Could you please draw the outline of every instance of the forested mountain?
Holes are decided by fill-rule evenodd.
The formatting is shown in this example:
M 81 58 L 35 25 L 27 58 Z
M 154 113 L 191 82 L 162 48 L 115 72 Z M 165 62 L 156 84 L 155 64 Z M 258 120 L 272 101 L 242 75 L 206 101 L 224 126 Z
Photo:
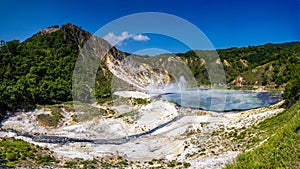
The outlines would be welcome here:
M 252 46 L 240 48 L 221 49 L 216 51 L 219 55 L 220 59 L 219 63 L 223 63 L 222 64 L 226 74 L 227 83 L 232 83 L 238 76 L 242 76 L 244 80 L 243 85 L 267 85 L 280 86 L 285 84 L 290 78 L 291 73 L 293 70 L 293 65 L 296 61 L 299 56 L 300 43 L 296 42 L 289 42 L 291 43 L 275 44 L 267 44 L 259 46 Z M 210 84 L 203 59 L 198 57 L 198 55 L 205 55 L 209 56 L 211 52 L 209 51 L 190 51 L 186 53 L 177 54 L 185 61 L 192 71 L 196 78 L 200 84 Z
M 72 100 L 71 90 L 72 88 L 72 76 L 75 64 L 80 50 L 84 45 L 87 40 L 91 38 L 91 34 L 72 24 L 66 24 L 61 27 L 55 26 L 42 30 L 28 39 L 21 43 L 17 40 L 8 42 L 0 49 L 0 105 L 2 113 L 6 110 L 29 109 L 33 108 L 38 104 L 52 104 Z M 252 46 L 240 48 L 234 48 L 217 50 L 221 60 L 215 61 L 222 63 L 226 74 L 227 83 L 232 84 L 237 77 L 243 77 L 243 85 L 271 85 L 275 87 L 286 86 L 286 90 L 284 96 L 287 101 L 287 105 L 292 105 L 295 101 L 299 99 L 300 93 L 299 85 L 300 79 L 300 43 L 296 42 L 276 44 L 269 44 L 258 46 Z M 211 51 L 188 51 L 190 52 L 177 54 L 189 67 L 197 80 L 199 85 L 208 85 L 210 84 L 207 72 L 205 68 L 205 61 L 197 56 L 195 52 L 200 54 L 209 56 Z M 101 65 L 96 78 L 97 87 L 95 92 L 98 100 L 103 101 L 103 97 L 110 97 L 110 82 L 113 75 L 108 71 L 102 71 L 108 69 L 105 65 Z M 121 52 L 114 48 L 109 54 L 119 57 L 125 58 L 127 54 Z
M 1 48 L 0 55 L 0 77 L 1 81 L 0 88 L 0 104 L 2 109 L 15 110 L 19 108 L 29 109 L 34 107 L 37 104 L 50 104 L 63 101 L 67 101 L 72 99 L 70 94 L 71 90 L 71 80 L 75 62 L 78 56 L 79 48 L 81 46 L 88 40 L 91 34 L 71 24 L 67 24 L 58 29 L 56 26 L 45 29 L 34 35 L 30 38 L 21 43 L 17 40 L 5 43 L 7 44 Z

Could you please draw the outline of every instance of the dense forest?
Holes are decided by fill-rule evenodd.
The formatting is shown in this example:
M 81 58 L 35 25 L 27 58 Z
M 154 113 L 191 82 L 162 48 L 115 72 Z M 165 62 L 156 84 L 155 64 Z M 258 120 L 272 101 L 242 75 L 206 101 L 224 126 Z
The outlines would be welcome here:
M 72 99 L 70 94 L 72 81 L 71 80 L 74 67 L 78 54 L 80 45 L 89 38 L 90 34 L 76 27 L 69 25 L 64 25 L 62 28 L 49 34 L 44 34 L 39 33 L 21 43 L 16 40 L 8 42 L 1 48 L 0 55 L 1 62 L 0 75 L 1 82 L 0 87 L 0 103 L 2 110 L 31 109 L 37 104 L 51 104 L 59 102 L 71 100 Z M 79 39 L 82 39 L 81 44 Z
M 1 81 L 0 86 L 0 105 L 2 114 L 7 110 L 28 109 L 32 109 L 38 104 L 53 104 L 72 100 L 71 90 L 72 88 L 72 75 L 76 61 L 78 56 L 79 50 L 91 36 L 91 34 L 71 24 L 66 24 L 60 28 L 56 26 L 51 27 L 47 30 L 56 30 L 48 32 L 42 31 L 21 43 L 16 40 L 8 42 L 0 49 L 0 77 Z M 225 71 L 228 84 L 231 84 L 238 76 L 242 76 L 245 80 L 245 85 L 272 85 L 276 87 L 285 87 L 284 98 L 287 100 L 285 105 L 290 106 L 300 99 L 300 43 L 296 42 L 276 44 L 269 44 L 258 46 L 252 46 L 240 48 L 234 48 L 217 50 Z M 194 75 L 199 85 L 205 84 L 209 84 L 208 76 L 203 61 L 196 54 L 196 52 L 201 55 L 205 54 L 209 56 L 210 51 L 189 51 L 189 52 L 176 54 L 180 57 L 187 63 Z M 99 101 L 103 102 L 103 96 L 109 97 L 111 74 L 105 76 L 98 71 L 97 80 L 103 84 L 97 87 L 95 93 Z

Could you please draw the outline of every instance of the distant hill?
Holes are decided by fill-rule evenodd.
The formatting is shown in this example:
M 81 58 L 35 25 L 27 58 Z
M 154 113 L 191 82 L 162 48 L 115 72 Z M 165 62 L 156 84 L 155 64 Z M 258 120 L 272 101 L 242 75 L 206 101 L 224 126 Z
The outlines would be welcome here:
M 290 77 L 291 69 L 291 63 L 293 63 L 293 59 L 299 54 L 299 50 L 300 42 L 289 42 L 291 43 L 275 44 L 267 44 L 259 46 L 252 46 L 240 48 L 233 48 L 217 50 L 217 54 L 218 53 L 222 64 L 226 74 L 227 83 L 232 84 L 235 82 L 237 77 L 242 77 L 243 79 L 242 85 L 270 85 L 278 87 L 286 84 Z M 200 84 L 210 84 L 206 71 L 205 64 L 203 64 L 203 59 L 199 58 L 198 55 L 209 55 L 209 51 L 203 51 L 200 50 L 196 51 L 190 51 L 186 53 L 180 53 L 176 55 L 180 56 L 185 61 L 191 69 L 199 83 Z
M 286 105 L 290 106 L 300 99 L 300 69 L 300 42 L 287 42 L 289 43 L 275 44 L 268 43 L 268 44 L 257 46 L 251 46 L 239 48 L 233 48 L 217 50 L 218 53 L 226 75 L 226 80 L 229 86 L 235 85 L 252 87 L 259 86 L 268 86 L 268 88 L 277 89 L 285 89 L 284 97 L 286 101 Z M 176 54 L 179 56 L 185 61 L 192 71 L 197 80 L 199 85 L 204 84 L 210 84 L 209 78 L 206 69 L 205 64 L 203 64 L 203 59 L 199 58 L 198 55 L 209 55 L 209 51 L 200 51 L 191 51 L 184 53 Z
M 23 109 L 32 109 L 38 104 L 52 104 L 72 100 L 72 77 L 74 68 L 80 52 L 84 48 L 96 46 L 105 49 L 109 49 L 100 62 L 96 77 L 94 94 L 100 103 L 110 99 L 111 83 L 113 79 L 113 74 L 119 80 L 131 87 L 139 89 L 148 85 L 153 81 L 159 81 L 160 84 L 167 83 L 174 79 L 170 71 L 157 69 L 152 67 L 161 63 L 159 62 L 152 63 L 151 58 L 145 58 L 139 59 L 136 56 L 136 62 L 132 62 L 128 57 L 129 53 L 124 53 L 111 46 L 104 40 L 100 38 L 94 37 L 88 32 L 72 24 L 66 24 L 60 27 L 56 25 L 42 30 L 23 42 L 15 41 L 8 42 L 0 49 L 0 103 L 1 111 Z M 266 85 L 273 86 L 278 88 L 286 86 L 285 98 L 288 99 L 287 104 L 289 105 L 293 104 L 295 100 L 299 99 L 299 85 L 300 45 L 299 41 L 280 44 L 269 44 L 258 46 L 252 46 L 241 48 L 234 48 L 217 50 L 220 60 L 206 60 L 199 58 L 196 54 L 209 58 L 212 51 L 190 51 L 186 53 L 179 53 L 169 66 L 169 70 L 175 65 L 186 63 L 195 77 L 198 85 L 210 85 L 210 82 L 207 71 L 206 66 L 213 62 L 223 65 L 228 84 L 232 85 L 236 84 L 241 85 Z M 74 94 L 89 99 L 88 88 L 84 86 L 83 93 Z M 127 69 L 125 63 L 132 63 L 134 69 Z M 84 79 L 79 79 L 77 88 L 84 82 Z M 167 60 L 168 56 L 164 55 L 162 61 L 163 63 Z M 103 52 L 96 49 L 93 53 Z M 80 55 L 84 59 L 85 56 Z

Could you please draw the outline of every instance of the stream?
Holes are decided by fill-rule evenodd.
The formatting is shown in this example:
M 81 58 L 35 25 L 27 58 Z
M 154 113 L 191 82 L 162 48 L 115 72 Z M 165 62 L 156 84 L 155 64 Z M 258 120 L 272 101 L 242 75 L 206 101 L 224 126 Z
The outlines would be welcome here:
M 12 129 L 2 129 L 1 127 L 0 131 L 5 132 L 10 132 L 14 133 L 18 136 L 21 136 L 29 138 L 36 142 L 48 143 L 63 144 L 78 142 L 84 142 L 98 144 L 111 144 L 118 145 L 126 143 L 133 139 L 139 138 L 143 136 L 149 135 L 156 131 L 157 130 L 162 128 L 180 119 L 185 116 L 182 113 L 171 120 L 156 127 L 148 131 L 141 133 L 137 134 L 115 139 L 80 139 L 67 137 L 61 136 L 54 136 L 38 135 L 34 135 L 27 132 L 22 132 Z

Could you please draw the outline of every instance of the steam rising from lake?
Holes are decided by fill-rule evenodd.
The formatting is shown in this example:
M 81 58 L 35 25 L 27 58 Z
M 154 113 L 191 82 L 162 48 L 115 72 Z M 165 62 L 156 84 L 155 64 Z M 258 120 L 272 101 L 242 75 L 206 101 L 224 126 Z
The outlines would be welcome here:
M 183 107 L 186 107 L 220 112 L 233 111 L 239 111 L 262 107 L 267 106 L 278 103 L 282 98 L 280 93 L 257 92 L 238 90 L 221 90 L 211 89 L 191 88 L 187 88 L 187 83 L 184 77 L 180 77 L 178 82 L 174 83 L 167 84 L 159 86 L 157 84 L 151 85 L 146 88 L 147 92 L 151 94 L 159 94 L 164 99 L 175 103 Z
M 149 85 L 146 89 L 147 93 L 154 94 L 158 94 L 175 93 L 179 93 L 185 91 L 186 91 L 187 87 L 187 82 L 183 76 L 182 75 L 179 79 L 179 81 L 175 83 L 168 83 L 160 86 L 156 83 L 152 85 Z

